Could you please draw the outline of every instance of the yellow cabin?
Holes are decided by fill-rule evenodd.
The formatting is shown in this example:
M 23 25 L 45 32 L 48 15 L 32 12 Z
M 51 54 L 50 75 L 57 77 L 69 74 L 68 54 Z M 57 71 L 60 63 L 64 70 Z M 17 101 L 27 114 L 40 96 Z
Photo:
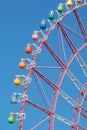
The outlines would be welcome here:
M 66 5 L 69 7 L 71 7 L 73 3 L 72 0 L 67 0 Z
M 19 86 L 20 85 L 22 81 L 21 77 L 17 76 L 15 76 L 14 83 L 15 85 Z

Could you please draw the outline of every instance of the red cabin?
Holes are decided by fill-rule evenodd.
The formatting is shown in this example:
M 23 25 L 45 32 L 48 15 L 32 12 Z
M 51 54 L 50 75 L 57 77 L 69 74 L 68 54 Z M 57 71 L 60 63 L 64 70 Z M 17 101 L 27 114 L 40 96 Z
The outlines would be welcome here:
M 27 54 L 31 54 L 32 52 L 32 44 L 27 44 L 25 50 L 25 51 Z

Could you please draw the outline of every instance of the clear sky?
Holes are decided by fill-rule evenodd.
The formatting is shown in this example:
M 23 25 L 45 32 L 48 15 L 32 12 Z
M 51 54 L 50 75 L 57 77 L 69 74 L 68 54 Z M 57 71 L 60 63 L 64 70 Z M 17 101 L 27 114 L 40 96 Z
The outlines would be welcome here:
M 36 30 L 40 30 L 40 21 L 43 19 L 48 19 L 48 12 L 51 10 L 56 10 L 57 6 L 60 1 L 58 0 L 43 0 L 10 0 L 4 0 L 2 1 L 0 0 L 0 46 L 1 44 L 0 51 L 0 60 L 1 58 L 0 67 L 0 89 L 1 87 L 0 96 L 0 130 L 18 130 L 19 122 L 15 122 L 14 124 L 8 124 L 7 120 L 9 112 L 19 112 L 20 108 L 20 102 L 15 105 L 11 105 L 10 102 L 10 95 L 14 92 L 19 93 L 23 91 L 23 86 L 17 87 L 13 84 L 14 76 L 17 74 L 27 74 L 27 70 L 21 70 L 18 68 L 18 64 L 21 58 L 25 58 L 29 57 L 24 51 L 27 42 L 28 43 L 34 43 L 34 42 L 31 37 L 33 31 Z M 25 111 L 23 111 L 27 114 L 27 118 L 28 119 L 24 120 L 23 126 L 23 130 L 27 130 L 34 125 L 34 122 L 36 122 L 44 117 L 48 116 L 45 114 L 25 103 Z M 43 48 L 37 59 L 37 65 L 40 66 L 58 66 L 58 65 L 55 61 L 50 55 L 44 46 Z M 59 97 L 58 101 L 60 102 L 56 110 L 56 113 L 61 115 L 71 120 L 73 111 L 72 107 L 61 98 Z M 39 92 L 37 88 L 33 88 L 37 86 L 32 75 L 32 82 L 30 86 L 30 89 L 28 88 L 27 94 L 32 101 L 44 107 L 44 105 L 41 99 Z M 53 33 L 48 37 L 48 42 L 51 48 L 53 48 L 55 52 L 59 55 L 61 55 L 61 51 L 57 51 L 59 50 L 55 47 L 59 47 L 58 38 L 58 29 L 57 27 Z M 62 85 L 62 87 L 70 96 L 76 100 L 77 94 L 78 94 L 76 89 L 69 89 L 67 85 L 70 87 L 74 86 L 70 80 L 66 76 Z M 74 71 L 73 72 L 83 84 L 87 81 L 75 59 L 71 67 L 69 68 Z M 77 30 L 79 34 L 81 34 L 79 30 L 76 22 L 74 22 L 75 16 L 71 15 L 70 15 L 64 19 L 63 24 L 67 25 L 69 27 L 76 29 L 76 32 Z M 48 73 L 45 69 L 40 71 L 45 75 L 52 81 L 55 83 L 57 80 L 60 70 L 58 71 L 48 70 Z M 41 84 L 43 85 L 49 100 L 49 102 L 51 102 L 52 90 L 51 88 L 49 89 L 48 85 L 40 79 Z M 55 120 L 55 130 L 64 130 L 64 129 L 68 130 L 70 128 L 65 125 L 64 125 L 57 120 Z M 77 38 L 74 40 L 74 35 L 69 34 L 71 35 L 73 42 L 77 42 L 76 46 L 78 47 L 82 44 L 83 40 L 82 41 Z M 47 128 L 47 121 L 35 129 L 36 130 L 46 130 Z M 82 14 L 84 10 L 80 10 L 79 14 L 80 13 L 84 23 L 84 26 L 87 28 L 86 26 L 87 16 Z M 85 50 L 81 52 L 81 54 L 84 58 L 86 63 L 87 63 L 86 53 L 87 51 L 87 47 Z M 66 50 L 66 52 L 67 60 L 70 55 L 71 54 L 68 47 L 65 44 Z M 76 73 L 75 71 L 75 64 L 77 68 L 77 69 Z M 87 125 L 85 125 L 85 121 L 84 120 L 84 125 L 87 129 Z M 63 61 L 64 60 L 64 56 L 62 52 Z M 86 7 L 84 11 L 87 11 Z M 83 119 L 81 123 L 82 124 L 84 119 Z M 63 87 L 66 86 L 66 88 Z

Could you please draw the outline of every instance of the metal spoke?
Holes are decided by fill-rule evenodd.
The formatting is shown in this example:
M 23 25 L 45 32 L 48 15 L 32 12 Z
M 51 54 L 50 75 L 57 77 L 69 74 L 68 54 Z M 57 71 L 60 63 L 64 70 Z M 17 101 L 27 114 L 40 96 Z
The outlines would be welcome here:
M 84 60 L 79 53 L 79 51 L 77 55 L 76 54 L 76 59 L 78 62 L 82 70 L 86 77 L 87 77 L 87 74 L 85 69 L 87 69 L 87 66 Z M 73 30 L 65 25 L 64 23 L 63 26 L 73 33 L 74 33 L 76 37 L 76 35 L 79 37 L 83 38 L 83 36 Z
M 64 27 L 59 21 L 58 24 L 61 29 L 61 31 L 66 40 L 68 45 L 70 48 L 73 54 L 74 54 L 78 51 L 77 50 L 74 45 L 73 43 L 66 32 Z
M 78 62 L 85 76 L 87 77 L 87 66 L 84 60 L 81 56 L 79 52 L 78 53 L 76 56 L 76 59 Z M 72 30 L 68 27 L 64 24 L 62 24 L 64 28 L 67 28 L 65 29 L 69 28 L 67 29 L 69 30 L 81 37 L 83 38 L 83 36 Z M 87 36 L 86 35 L 86 37 L 87 37 Z
M 84 36 L 80 34 L 71 28 L 66 25 L 62 23 L 62 24 L 64 27 L 66 29 L 75 36 L 76 36 L 81 39 L 85 38 L 83 37 Z
M 50 102 L 46 94 L 40 81 L 38 77 L 34 72 L 33 74 L 34 78 L 37 84 L 39 90 L 42 98 L 45 106 L 49 106 L 48 105 L 50 106 Z
M 69 126 L 72 126 L 82 128 L 83 130 L 87 130 L 86 128 L 84 128 L 81 126 L 73 122 L 62 116 L 52 112 L 34 103 L 28 100 L 26 100 L 26 102 L 34 107 L 35 107 L 40 110 L 44 112 L 50 116 L 53 116 L 54 117 L 58 120 Z M 45 120 L 46 120 L 46 119 L 45 118 Z M 31 130 L 32 130 L 32 129 L 31 128 Z
M 76 101 L 67 94 L 60 88 L 59 88 L 52 82 L 48 79 L 47 80 L 47 77 L 45 81 L 45 76 L 41 74 L 38 70 L 34 69 L 35 72 L 48 84 L 54 89 L 54 88 L 57 89 L 57 90 L 62 97 L 62 98 L 66 100 L 66 102 L 67 102 L 73 107 L 75 107 L 76 103 Z M 73 81 L 74 85 L 76 85 L 77 88 L 80 92 L 80 87 L 79 89 L 78 84 L 82 86 L 78 79 L 73 75 L 71 71 L 67 72 L 70 74 L 68 75 L 72 74 L 71 77 L 72 75 L 71 80 Z M 79 107 L 80 107 L 79 103 L 78 106 Z M 48 83 L 48 81 L 49 81 L 49 82 Z M 52 87 L 53 86 L 55 87 Z M 85 109 L 84 108 L 84 110 L 85 110 Z
M 57 66 L 37 66 L 34 68 L 41 69 L 61 69 L 61 67 Z
M 38 122 L 31 128 L 28 130 L 33 130 L 41 124 L 49 118 L 47 117 L 45 117 Z
M 62 46 L 63 51 L 64 55 L 64 58 L 66 62 L 66 56 L 65 47 L 63 41 L 63 36 L 61 30 L 61 28 L 58 29 L 60 29 L 60 33 Z
M 87 33 L 84 27 L 81 19 L 78 14 L 76 9 L 73 10 L 73 11 L 75 15 L 79 26 L 82 34 L 86 43 L 87 40 Z

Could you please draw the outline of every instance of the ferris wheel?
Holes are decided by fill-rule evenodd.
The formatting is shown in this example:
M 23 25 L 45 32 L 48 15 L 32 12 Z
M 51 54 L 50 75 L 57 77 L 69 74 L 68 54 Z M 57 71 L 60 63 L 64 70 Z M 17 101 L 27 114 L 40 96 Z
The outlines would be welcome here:
M 35 30 L 32 35 L 32 39 L 34 40 L 34 43 L 30 43 L 26 45 L 25 50 L 27 54 L 27 58 L 21 58 L 19 64 L 19 68 L 20 68 L 26 71 L 25 74 L 21 75 L 17 74 L 14 79 L 14 84 L 17 86 L 23 86 L 23 92 L 16 93 L 12 93 L 11 98 L 11 104 L 16 104 L 20 103 L 20 108 L 19 112 L 13 112 L 9 113 L 8 120 L 9 123 L 12 124 L 16 121 L 19 121 L 19 130 L 41 130 L 39 129 L 46 130 L 56 130 L 60 129 L 73 130 L 87 130 L 87 80 L 86 82 L 87 76 L 87 60 L 86 56 L 87 48 L 87 43 L 86 20 L 87 0 L 68 0 L 64 3 L 59 3 L 55 11 L 51 10 L 48 15 L 48 19 L 40 21 L 40 30 Z

